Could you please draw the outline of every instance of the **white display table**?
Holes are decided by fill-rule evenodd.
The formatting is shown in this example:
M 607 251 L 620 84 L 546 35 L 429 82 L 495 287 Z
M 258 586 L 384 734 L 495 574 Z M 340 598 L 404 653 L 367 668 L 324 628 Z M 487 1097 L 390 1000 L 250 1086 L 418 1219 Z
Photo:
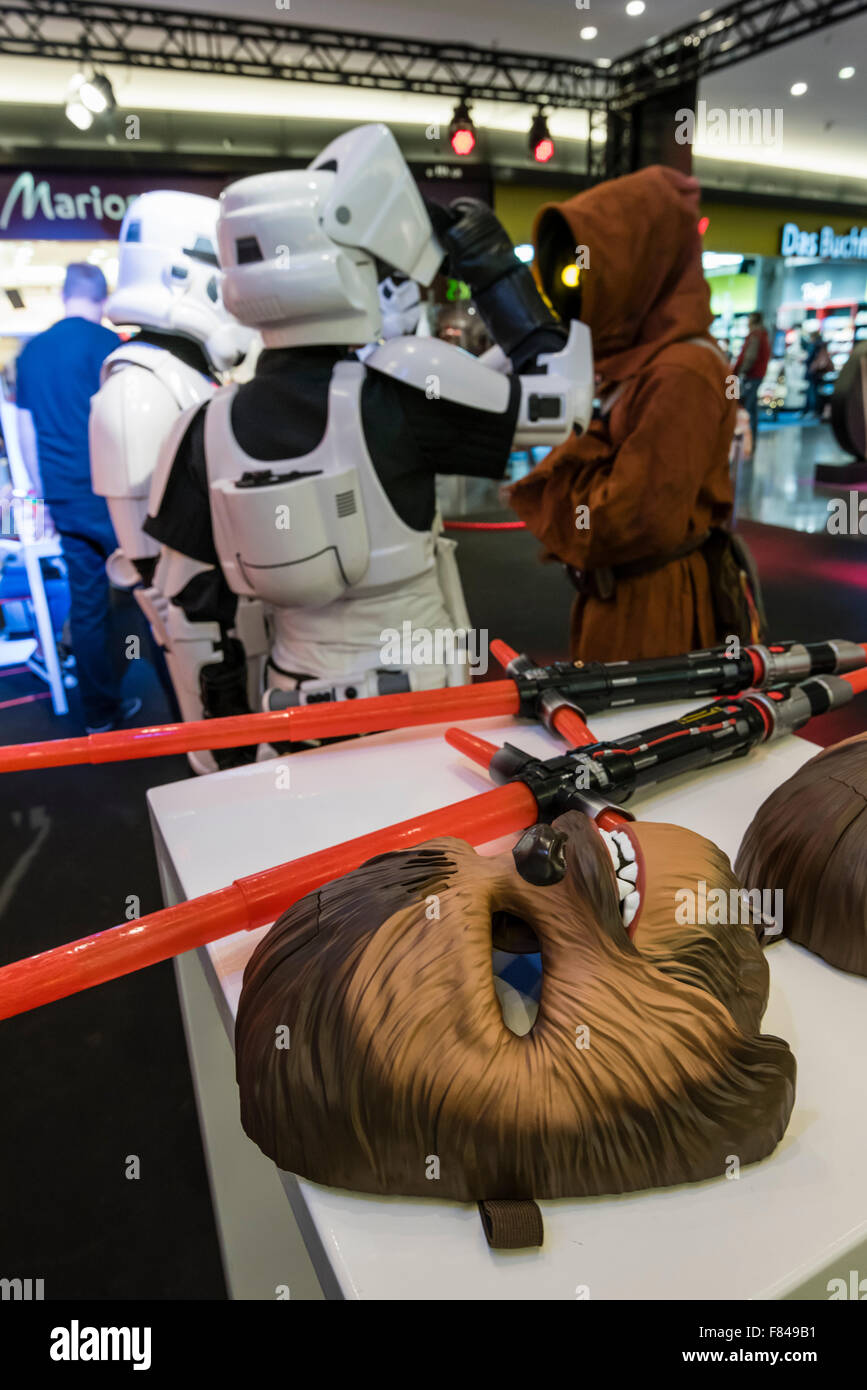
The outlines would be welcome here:
M 867 1270 L 867 1103 L 867 980 L 840 973 L 786 940 L 769 947 L 772 988 L 763 1030 L 787 1039 L 798 1062 L 797 1099 L 788 1131 L 773 1156 L 742 1170 L 740 1178 L 608 1198 L 542 1202 L 546 1241 L 539 1251 L 492 1252 L 485 1241 L 476 1206 L 434 1200 L 386 1199 L 334 1190 L 280 1174 L 321 1287 L 327 1297 L 398 1299 L 576 1299 L 642 1299 L 826 1298 L 827 1279 Z M 164 890 L 168 902 L 205 893 L 242 876 L 490 788 L 487 777 L 444 743 L 441 727 L 379 735 L 221 774 L 155 788 L 148 797 Z M 179 960 L 178 973 L 205 1144 L 230 1291 L 234 1297 L 275 1297 L 275 1287 L 289 1285 L 292 1297 L 318 1296 L 271 1165 L 240 1131 L 231 1055 L 203 1001 L 202 968 L 230 1038 L 246 960 L 265 930 L 234 935 Z M 711 837 L 734 859 L 743 831 L 762 800 L 815 752 L 813 744 L 790 737 L 709 772 L 686 775 L 632 807 L 643 818 L 676 822 Z M 489 719 L 463 725 L 498 744 L 506 739 L 546 756 L 563 746 L 537 725 Z M 694 703 L 599 715 L 591 723 L 601 737 L 614 737 L 679 714 Z

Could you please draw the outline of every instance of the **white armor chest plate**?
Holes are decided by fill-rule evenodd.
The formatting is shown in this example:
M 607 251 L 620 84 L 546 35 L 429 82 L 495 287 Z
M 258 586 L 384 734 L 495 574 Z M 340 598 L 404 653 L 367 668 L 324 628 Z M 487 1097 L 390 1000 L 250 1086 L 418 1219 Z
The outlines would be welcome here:
M 399 518 L 380 483 L 364 439 L 361 417 L 361 390 L 366 368 L 356 361 L 336 364 L 330 381 L 326 432 L 317 447 L 306 456 L 268 462 L 252 458 L 241 448 L 231 428 L 231 408 L 237 386 L 222 387 L 206 409 L 205 448 L 216 549 L 229 586 L 239 595 L 256 596 L 278 607 L 322 607 L 340 598 L 367 595 L 402 583 L 433 568 L 435 561 L 434 533 L 414 531 Z

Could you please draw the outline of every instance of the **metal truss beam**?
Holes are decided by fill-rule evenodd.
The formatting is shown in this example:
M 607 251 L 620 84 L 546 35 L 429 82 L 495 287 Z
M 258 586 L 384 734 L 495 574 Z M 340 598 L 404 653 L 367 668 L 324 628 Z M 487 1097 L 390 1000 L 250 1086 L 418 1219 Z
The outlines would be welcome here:
M 867 0 L 740 0 L 735 4 L 716 11 L 705 21 L 695 21 L 659 39 L 652 45 L 622 56 L 612 67 L 617 89 L 614 101 L 616 105 L 628 105 L 664 88 L 681 84 L 740 63 L 765 52 L 867 12 Z
M 642 105 L 657 102 L 660 93 L 694 84 L 698 79 L 815 32 L 867 12 L 867 0 L 740 0 L 619 59 L 607 68 L 569 58 L 296 25 L 279 19 L 266 21 L 96 0 L 0 0 L 0 55 L 57 59 L 104 68 L 114 65 L 259 78 L 534 105 L 587 111 L 591 132 L 606 132 L 606 140 L 588 142 L 588 172 L 591 178 L 609 177 L 632 166 Z
M 20 57 L 42 57 L 109 66 L 113 64 L 334 85 L 593 110 L 626 107 L 662 90 L 722 69 L 867 11 L 867 0 L 740 0 L 621 58 L 607 69 L 573 59 L 297 25 L 94 0 L 0 0 L 0 53 Z
M 614 87 L 608 69 L 560 57 L 400 38 L 275 22 L 87 0 L 0 0 L 0 53 L 13 56 L 51 58 L 107 66 L 112 64 L 429 94 L 586 109 L 606 108 Z

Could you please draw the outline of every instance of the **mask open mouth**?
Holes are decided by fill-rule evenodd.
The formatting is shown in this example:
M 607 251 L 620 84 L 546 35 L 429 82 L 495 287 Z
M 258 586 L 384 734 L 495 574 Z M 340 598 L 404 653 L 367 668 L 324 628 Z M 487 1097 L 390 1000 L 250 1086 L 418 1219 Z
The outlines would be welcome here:
M 608 851 L 614 870 L 621 917 L 624 926 L 628 931 L 637 916 L 641 905 L 641 891 L 640 864 L 638 848 L 625 823 L 622 829 L 610 831 L 597 827 Z

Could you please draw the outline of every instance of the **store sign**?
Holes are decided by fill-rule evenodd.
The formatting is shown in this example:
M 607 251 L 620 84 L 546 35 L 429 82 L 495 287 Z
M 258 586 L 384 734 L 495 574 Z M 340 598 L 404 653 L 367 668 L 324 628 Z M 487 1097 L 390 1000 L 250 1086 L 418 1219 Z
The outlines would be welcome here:
M 0 237 L 12 239 L 85 240 L 117 239 L 120 224 L 130 202 L 144 192 L 167 187 L 216 196 L 227 181 L 213 178 L 147 178 L 109 174 L 105 177 L 90 178 L 79 173 L 42 174 L 27 170 L 0 176 Z
M 832 293 L 832 283 L 829 279 L 819 284 L 807 281 L 801 285 L 801 298 L 806 302 L 813 304 L 821 304 L 830 300 Z
M 848 233 L 838 235 L 831 226 L 824 226 L 817 232 L 802 231 L 795 223 L 786 223 L 781 231 L 780 254 L 784 257 L 813 257 L 836 260 L 867 260 L 867 227 L 852 227 Z

